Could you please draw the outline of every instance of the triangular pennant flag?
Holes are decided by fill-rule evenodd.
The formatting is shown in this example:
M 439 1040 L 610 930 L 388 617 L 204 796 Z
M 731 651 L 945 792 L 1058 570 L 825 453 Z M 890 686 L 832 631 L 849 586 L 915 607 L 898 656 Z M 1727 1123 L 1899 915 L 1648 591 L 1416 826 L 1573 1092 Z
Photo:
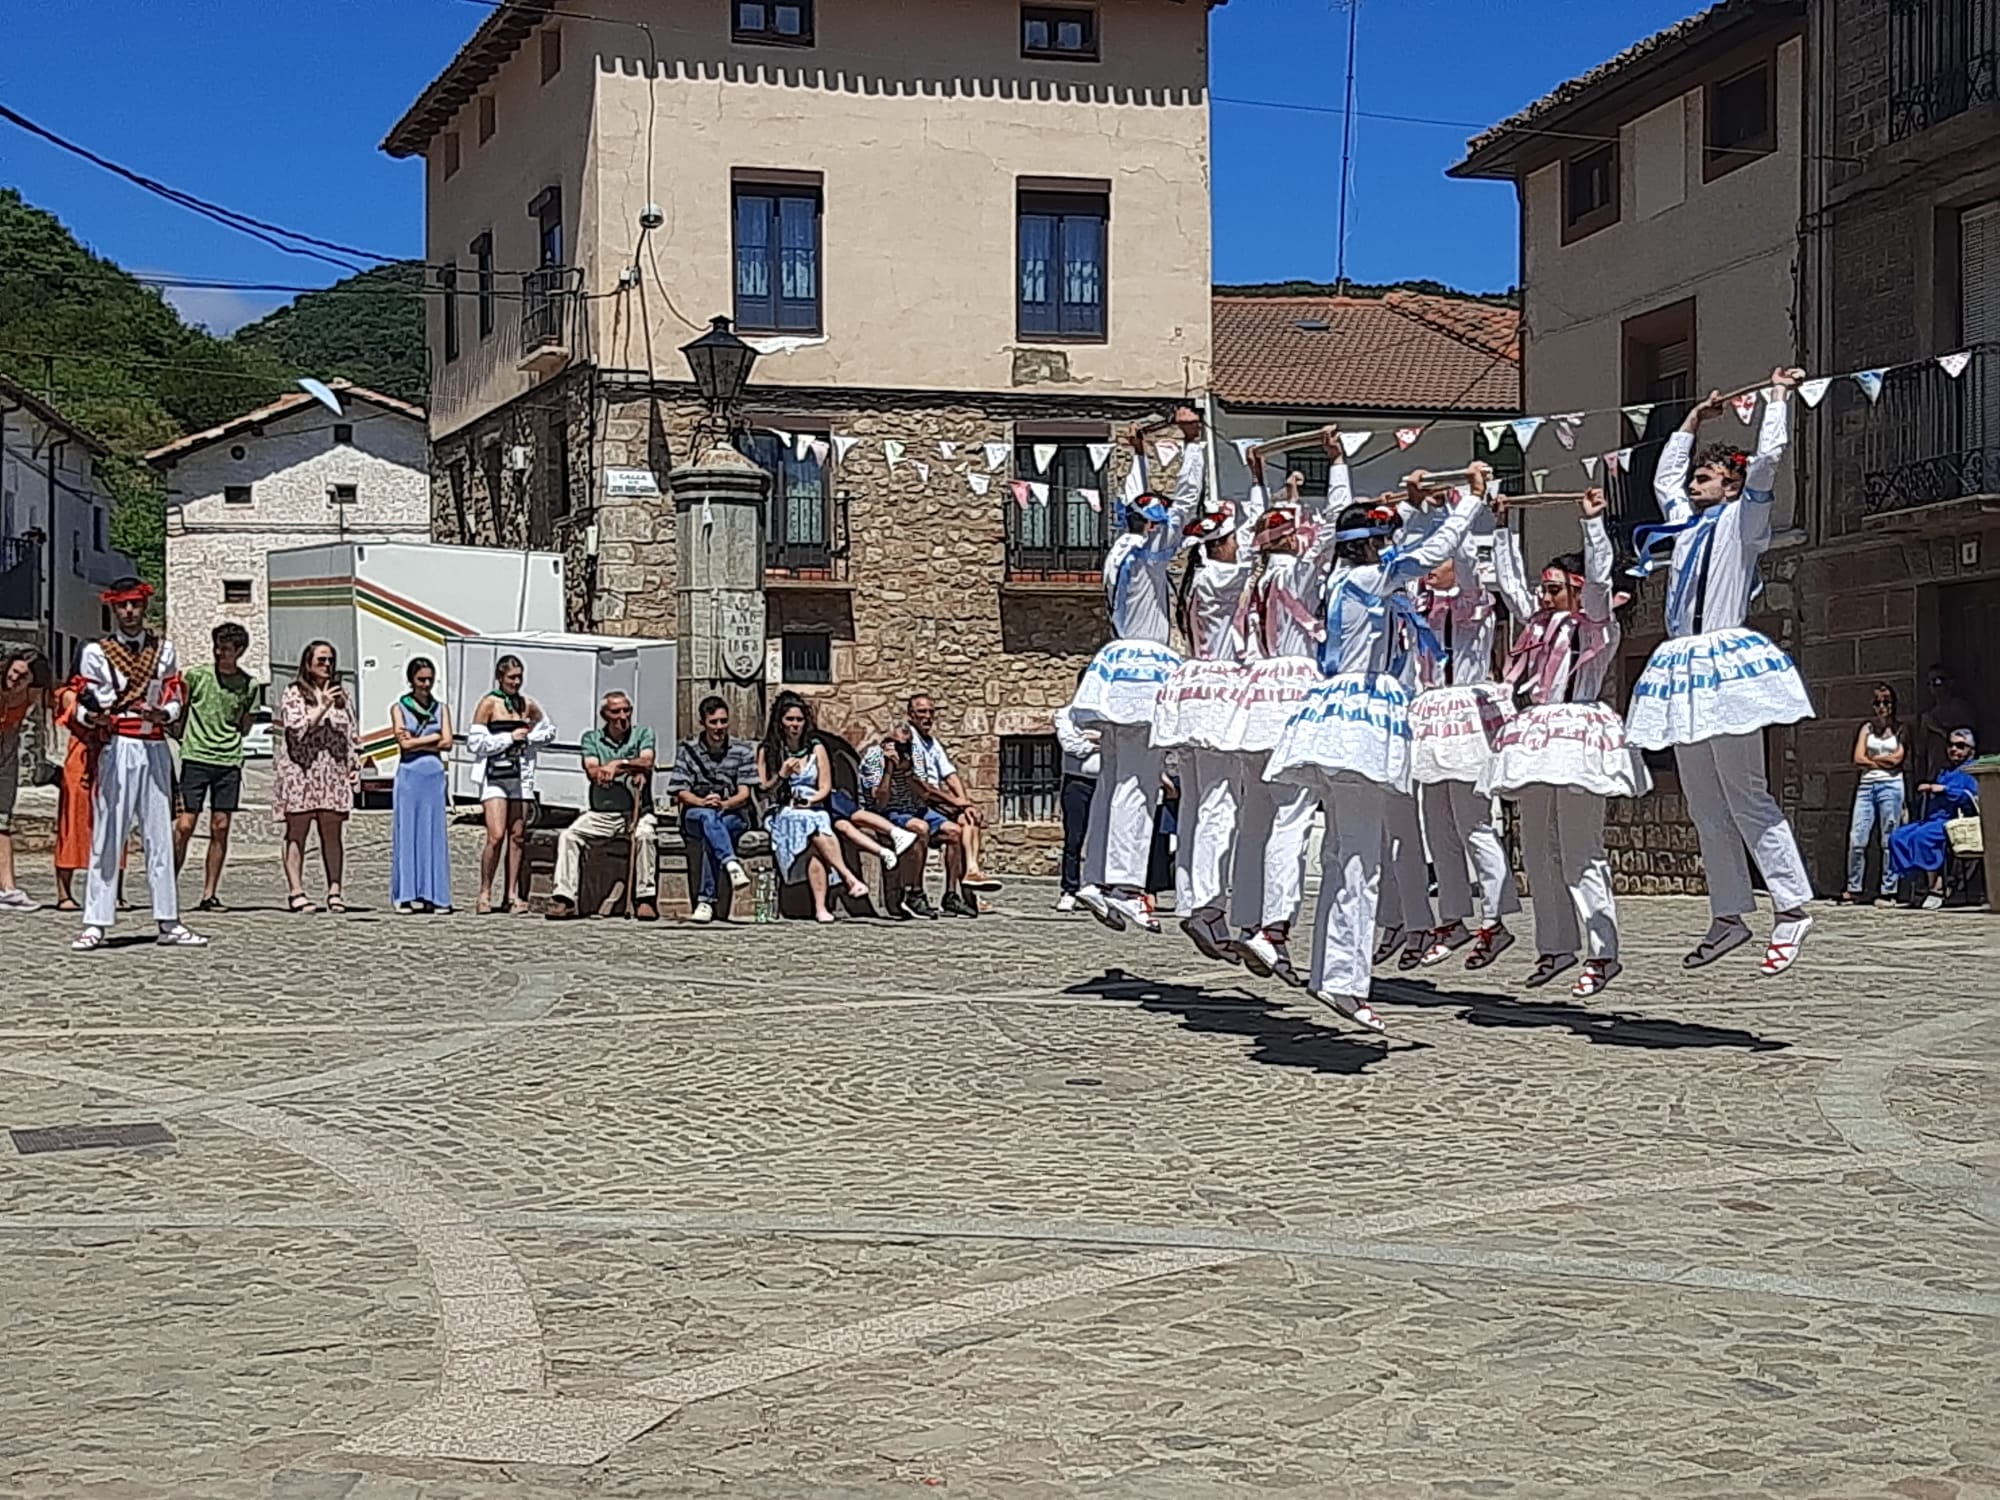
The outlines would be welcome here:
M 967 481 L 973 493 L 979 496 L 986 496 L 990 490 L 991 480 L 986 474 L 967 474 Z
M 1555 419 L 1557 440 L 1565 450 L 1573 450 L 1576 442 L 1577 430 L 1584 420 L 1586 413 L 1575 412 L 1559 415 Z
M 1047 483 L 1036 481 L 1029 481 L 1028 489 L 1035 503 L 1045 507 L 1049 503 L 1050 487 Z
M 930 477 L 930 466 L 928 462 L 922 461 L 915 461 L 915 467 L 921 484 L 927 485 Z
M 1046 474 L 1059 449 L 1057 443 L 1035 443 L 1031 449 L 1036 473 Z
M 811 446 L 814 440 L 811 434 L 805 433 L 797 433 L 793 439 L 794 456 L 800 461 L 804 461 L 811 451 Z
M 793 445 L 794 435 L 786 430 L 772 427 L 764 429 L 774 435 L 782 445 L 789 448 Z
M 1247 464 L 1251 449 L 1264 440 L 1253 437 L 1241 437 L 1233 440 L 1234 445 L 1241 461 Z
M 1100 511 L 1102 500 L 1100 491 L 1094 488 L 1081 488 L 1076 491 L 1090 507 L 1094 511 Z
M 1421 436 L 1423 431 L 1422 427 L 1406 427 L 1396 429 L 1395 436 L 1399 450 L 1406 449 L 1417 441 Z
M 1174 440 L 1159 440 L 1155 446 L 1155 452 L 1161 465 L 1170 467 L 1178 461 L 1184 446 L 1181 442 Z
M 822 439 L 813 439 L 809 446 L 809 451 L 815 463 L 824 466 L 832 451 L 830 443 Z
M 884 455 L 891 470 L 895 470 L 905 456 L 905 444 L 896 440 L 883 440 Z
M 1086 445 L 1093 471 L 1101 471 L 1108 462 L 1113 445 L 1107 442 L 1094 442 Z
M 1634 448 L 1628 446 L 1618 450 L 1617 456 L 1621 470 L 1629 472 Z
M 1014 480 L 1008 484 L 1018 507 L 1025 510 L 1029 502 L 1029 488 L 1026 481 Z
M 1972 357 L 1970 351 L 1959 351 L 1938 356 L 1937 362 L 1953 380 L 1959 378 L 1967 367 Z
M 1581 461 L 1586 473 L 1587 477 L 1594 481 L 1596 477 L 1597 469 L 1600 460 L 1596 455 L 1584 457 Z
M 1614 451 L 1603 455 L 1605 470 L 1608 477 L 1616 477 L 1621 471 L 1621 458 L 1619 452 Z
M 1545 468 L 1532 471 L 1532 478 L 1535 491 L 1540 494 L 1545 491 L 1545 483 L 1551 471 Z
M 1882 389 L 1884 370 L 1879 368 L 1854 372 L 1853 377 L 1867 396 L 1871 404 L 1876 402 Z
M 937 446 L 941 458 L 949 463 L 955 459 L 956 443 L 944 442 L 940 441 Z
M 835 434 L 832 439 L 836 464 L 843 463 L 852 449 L 859 440 L 855 437 Z
M 1534 437 L 1545 421 L 1543 417 L 1524 417 L 1512 420 L 1511 428 L 1522 451 L 1526 452 Z
M 1339 441 L 1345 456 L 1351 459 L 1373 436 L 1372 431 L 1342 431 L 1339 435 Z
M 1479 423 L 1480 430 L 1485 439 L 1489 451 L 1497 451 L 1510 427 L 1507 420 Z
M 1639 403 L 1622 407 L 1622 414 L 1631 425 L 1635 435 L 1644 436 L 1649 418 L 1657 403 Z
M 1004 442 L 986 442 L 981 447 L 990 472 L 996 471 L 1006 462 L 1011 450 L 1010 445 Z
M 1801 398 L 1809 408 L 1814 408 L 1820 403 L 1832 383 L 1832 377 L 1815 377 L 1801 382 L 1798 387 L 1798 392 Z
M 1758 402 L 1758 395 L 1754 391 L 1732 397 L 1730 403 L 1742 423 L 1747 426 L 1754 418 Z

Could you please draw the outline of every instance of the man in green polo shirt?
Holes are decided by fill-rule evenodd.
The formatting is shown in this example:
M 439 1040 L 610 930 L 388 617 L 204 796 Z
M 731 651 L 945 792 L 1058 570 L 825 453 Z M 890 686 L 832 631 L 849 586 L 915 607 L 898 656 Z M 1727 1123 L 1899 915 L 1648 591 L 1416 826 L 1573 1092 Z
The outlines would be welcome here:
M 583 768 L 590 782 L 589 809 L 561 832 L 548 919 L 563 920 L 579 916 L 576 900 L 586 846 L 629 834 L 633 842 L 630 902 L 637 920 L 657 921 L 656 880 L 656 829 L 651 783 L 657 751 L 654 730 L 633 724 L 633 705 L 626 695 L 614 692 L 606 697 L 601 708 L 602 728 L 584 733 L 580 742 Z
M 197 910 L 221 910 L 218 889 L 227 851 L 231 821 L 241 802 L 243 739 L 260 695 L 259 686 L 238 664 L 249 645 L 248 631 L 240 624 L 226 621 L 212 630 L 212 664 L 192 667 L 183 674 L 186 697 L 174 839 L 176 875 L 182 868 L 199 816 L 209 810 L 209 844 L 205 859 L 203 891 Z

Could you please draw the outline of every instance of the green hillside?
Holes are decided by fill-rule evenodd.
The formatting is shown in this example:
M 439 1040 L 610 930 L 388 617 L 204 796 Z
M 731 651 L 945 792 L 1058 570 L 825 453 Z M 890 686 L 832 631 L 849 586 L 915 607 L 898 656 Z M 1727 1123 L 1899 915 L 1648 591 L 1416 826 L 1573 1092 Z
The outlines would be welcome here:
M 427 398 L 421 262 L 407 260 L 372 269 L 317 292 L 301 295 L 294 303 L 240 329 L 232 342 L 251 354 L 269 356 L 291 369 L 327 377 L 340 376 L 366 387 L 422 405 Z

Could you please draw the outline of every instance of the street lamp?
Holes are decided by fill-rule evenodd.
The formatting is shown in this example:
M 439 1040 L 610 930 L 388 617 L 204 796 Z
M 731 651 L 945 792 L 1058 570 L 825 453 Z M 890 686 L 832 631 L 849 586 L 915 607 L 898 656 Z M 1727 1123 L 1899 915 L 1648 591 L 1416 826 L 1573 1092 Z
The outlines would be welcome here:
M 730 317 L 712 317 L 709 330 L 682 348 L 700 394 L 711 414 L 726 415 L 741 398 L 758 355 L 756 350 L 732 331 Z

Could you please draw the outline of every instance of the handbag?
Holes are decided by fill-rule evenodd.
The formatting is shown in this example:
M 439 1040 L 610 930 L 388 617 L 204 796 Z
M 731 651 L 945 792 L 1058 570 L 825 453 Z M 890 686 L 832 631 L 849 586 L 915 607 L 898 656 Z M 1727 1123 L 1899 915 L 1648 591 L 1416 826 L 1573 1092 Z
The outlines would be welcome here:
M 1983 833 L 1981 818 L 1975 814 L 1965 814 L 1948 819 L 1945 824 L 1945 832 L 1948 846 L 1952 855 L 1958 858 L 1983 857 Z

